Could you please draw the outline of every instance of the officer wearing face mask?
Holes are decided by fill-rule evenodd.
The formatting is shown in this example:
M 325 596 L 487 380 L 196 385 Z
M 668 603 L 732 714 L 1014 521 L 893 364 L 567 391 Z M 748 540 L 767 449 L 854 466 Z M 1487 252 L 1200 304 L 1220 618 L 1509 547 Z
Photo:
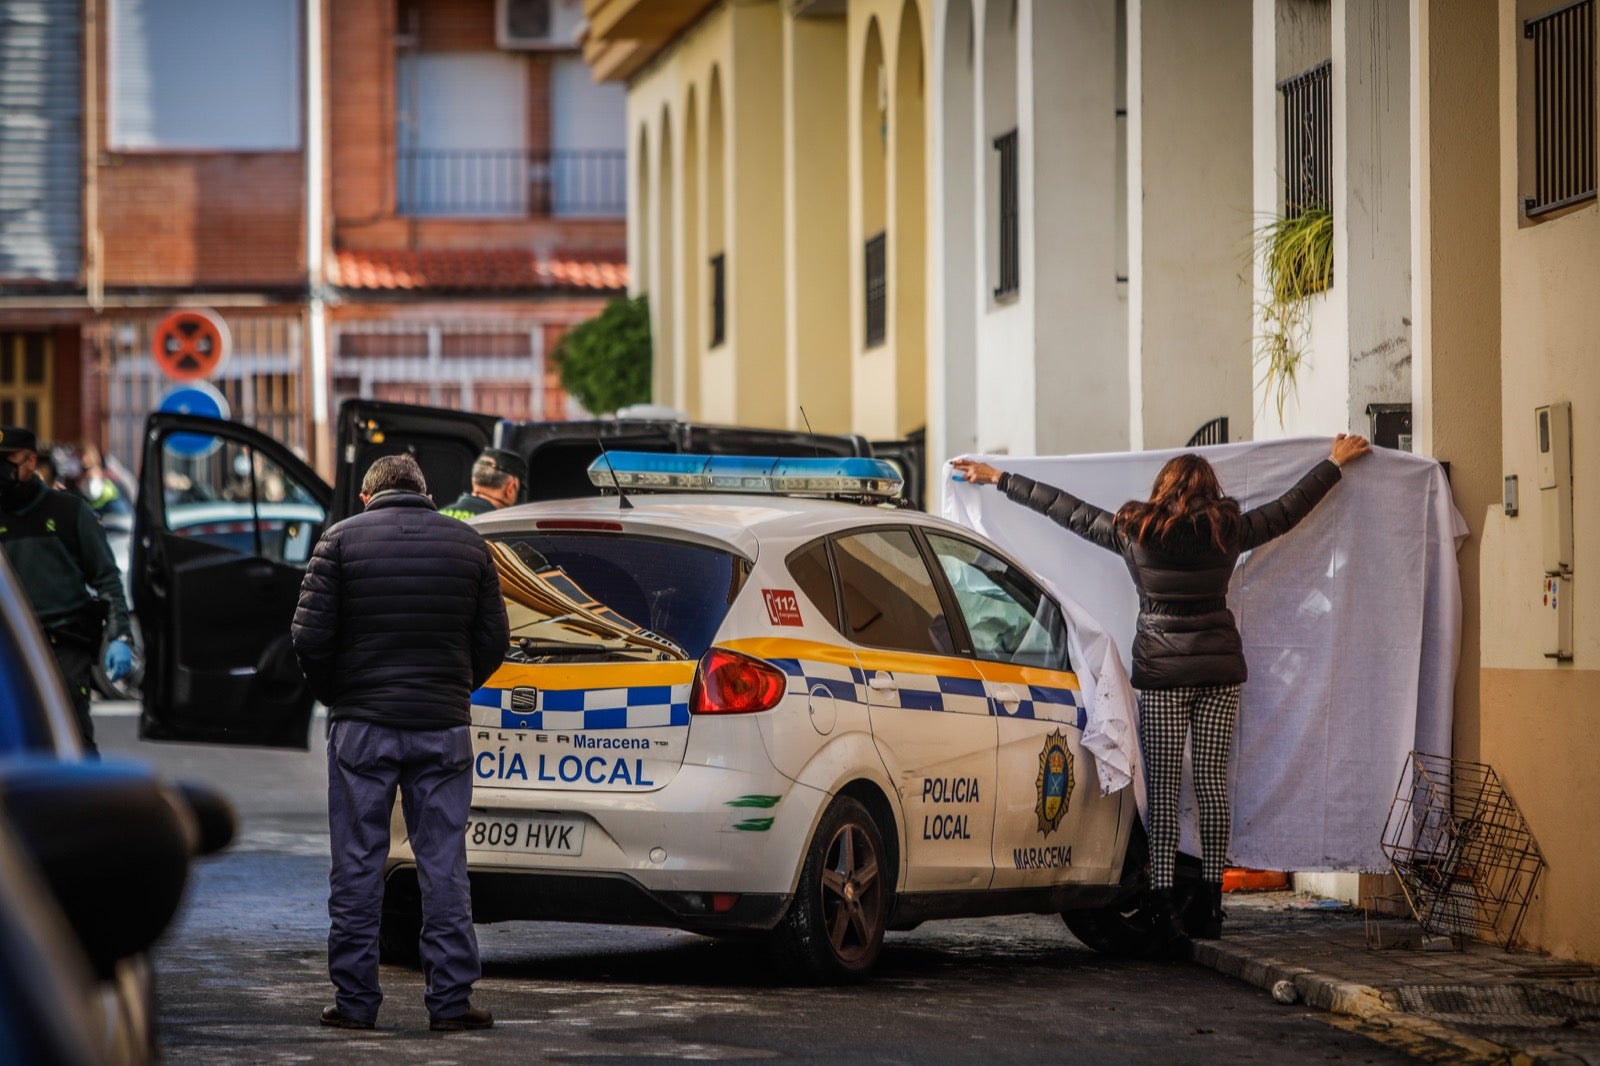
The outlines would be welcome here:
M 102 645 L 107 625 L 115 639 L 106 645 L 104 668 L 112 680 L 120 680 L 132 670 L 129 618 L 120 575 L 101 526 L 88 504 L 76 493 L 52 490 L 34 475 L 40 462 L 36 434 L 22 427 L 0 426 L 0 544 L 51 644 L 64 683 L 71 698 L 86 750 L 96 752 L 89 709 L 92 664 Z

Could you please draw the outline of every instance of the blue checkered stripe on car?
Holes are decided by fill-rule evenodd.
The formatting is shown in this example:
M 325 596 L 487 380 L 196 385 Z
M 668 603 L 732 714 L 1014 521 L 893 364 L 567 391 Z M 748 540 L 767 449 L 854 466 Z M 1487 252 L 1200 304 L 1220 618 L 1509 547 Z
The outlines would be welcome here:
M 472 725 L 491 728 L 540 730 L 623 729 L 688 725 L 689 720 L 688 699 L 690 684 L 596 689 L 539 689 L 537 696 L 538 709 L 528 708 L 521 688 L 482 688 L 472 694 Z
M 800 683 L 793 686 L 810 692 L 820 685 L 836 698 L 864 704 L 894 702 L 903 709 L 992 715 L 1005 718 L 1059 722 L 1082 730 L 1086 725 L 1086 712 L 1080 693 L 1071 689 L 1032 685 L 1026 686 L 1029 695 L 1012 710 L 997 698 L 999 691 L 1023 687 L 962 677 L 895 672 L 898 691 L 874 691 L 869 702 L 866 672 L 858 668 L 807 660 L 773 658 L 767 660 Z

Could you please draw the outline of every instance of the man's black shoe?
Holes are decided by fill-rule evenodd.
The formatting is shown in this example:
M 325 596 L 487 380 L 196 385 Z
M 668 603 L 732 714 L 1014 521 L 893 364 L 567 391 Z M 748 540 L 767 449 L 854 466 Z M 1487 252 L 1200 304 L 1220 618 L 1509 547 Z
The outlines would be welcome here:
M 336 1006 L 328 1006 L 321 1012 L 320 1021 L 323 1026 L 353 1030 L 371 1030 L 375 1028 L 375 1023 L 354 1018 L 341 1013 Z
M 463 1013 L 449 1017 L 430 1017 L 430 1029 L 436 1031 L 457 1031 L 490 1029 L 493 1025 L 493 1017 L 491 1012 L 485 1009 L 468 1007 Z

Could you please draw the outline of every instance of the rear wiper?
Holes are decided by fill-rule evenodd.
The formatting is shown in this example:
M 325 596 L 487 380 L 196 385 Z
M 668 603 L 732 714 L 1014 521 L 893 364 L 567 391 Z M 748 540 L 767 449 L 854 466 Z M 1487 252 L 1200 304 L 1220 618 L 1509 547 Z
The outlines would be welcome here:
M 529 655 L 577 655 L 598 654 L 613 651 L 625 651 L 630 649 L 618 649 L 599 644 L 582 644 L 556 640 L 539 640 L 532 638 L 522 638 L 516 642 L 518 649 L 523 653 Z

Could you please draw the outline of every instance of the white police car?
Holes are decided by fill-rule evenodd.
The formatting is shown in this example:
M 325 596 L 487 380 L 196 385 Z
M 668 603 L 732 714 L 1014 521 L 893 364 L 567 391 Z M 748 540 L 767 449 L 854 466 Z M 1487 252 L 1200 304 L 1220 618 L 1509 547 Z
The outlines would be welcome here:
M 610 452 L 589 468 L 590 479 L 613 495 L 523 505 L 473 518 L 499 562 L 513 636 L 504 666 L 473 699 L 476 786 L 467 843 L 476 920 L 546 919 L 674 926 L 707 934 L 765 937 L 798 969 L 825 980 L 865 973 L 878 956 L 884 932 L 940 917 L 1062 912 L 1079 938 L 1102 951 L 1138 952 L 1151 933 L 1136 905 L 1145 856 L 1131 788 L 1103 795 L 1094 761 L 1080 745 L 1087 714 L 1060 607 L 1027 570 L 977 534 L 935 516 L 888 506 L 899 480 L 890 464 L 865 458 L 783 459 Z M 342 413 L 338 494 L 280 445 L 242 426 L 176 415 L 152 415 L 147 431 L 134 565 L 136 602 L 150 643 L 141 734 L 151 737 L 304 747 L 311 707 L 286 632 L 303 568 L 257 536 L 253 553 L 185 537 L 162 494 L 176 463 L 194 486 L 236 468 L 230 453 L 245 450 L 333 520 L 373 448 L 413 447 L 426 470 L 465 472 L 484 440 L 447 434 L 440 411 L 402 443 L 393 417 L 381 432 Z M 398 817 L 386 889 L 382 949 L 391 962 L 416 958 L 420 916 L 416 870 Z M 204 432 L 219 438 L 216 454 L 192 460 L 163 446 L 171 434 Z
M 924 513 L 780 494 L 822 492 L 884 500 L 899 487 L 892 468 L 876 459 L 786 460 L 615 453 L 590 468 L 598 484 L 616 483 L 628 496 L 525 505 L 474 519 L 498 559 L 513 639 L 506 664 L 472 700 L 476 787 L 467 841 L 476 920 L 563 919 L 670 925 L 712 934 L 762 933 L 803 969 L 822 979 L 858 974 L 873 965 L 885 931 L 934 918 L 1114 905 L 1135 813 L 1131 789 L 1102 797 L 1092 759 L 1078 745 L 1086 714 L 1061 610 L 1026 571 L 974 533 Z M 415 873 L 398 817 L 389 880 L 385 944 L 391 957 L 414 955 L 419 920 Z

